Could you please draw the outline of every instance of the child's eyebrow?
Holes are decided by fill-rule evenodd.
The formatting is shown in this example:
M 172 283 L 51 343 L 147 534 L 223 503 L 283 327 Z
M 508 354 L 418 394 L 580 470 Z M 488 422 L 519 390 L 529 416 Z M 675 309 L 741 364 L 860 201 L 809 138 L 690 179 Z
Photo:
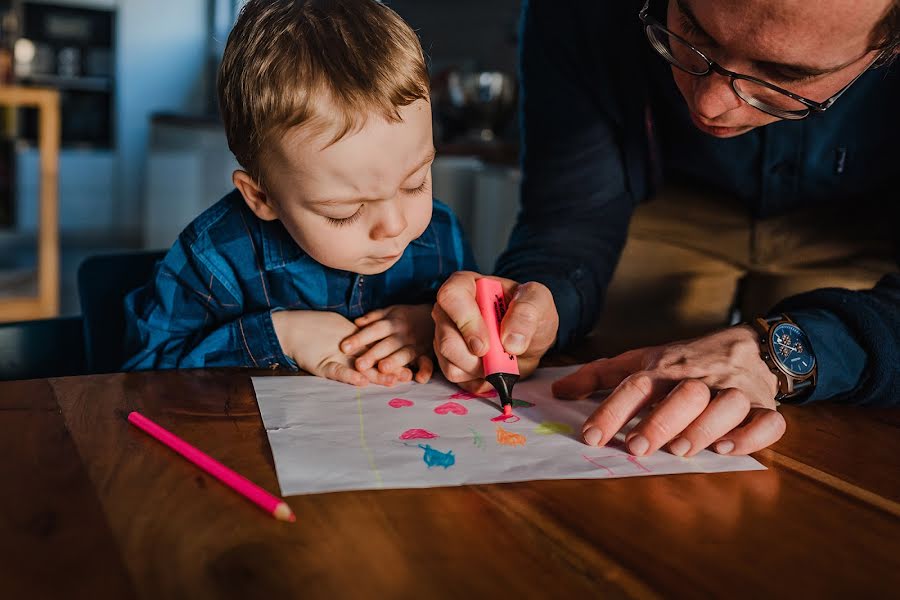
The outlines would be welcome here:
M 316 205 L 332 206 L 346 204 L 353 204 L 372 200 L 365 198 L 349 198 L 345 199 L 324 199 L 311 202 L 311 204 Z M 432 147 L 428 153 L 403 179 L 404 182 L 425 166 L 433 161 L 436 155 L 436 150 Z

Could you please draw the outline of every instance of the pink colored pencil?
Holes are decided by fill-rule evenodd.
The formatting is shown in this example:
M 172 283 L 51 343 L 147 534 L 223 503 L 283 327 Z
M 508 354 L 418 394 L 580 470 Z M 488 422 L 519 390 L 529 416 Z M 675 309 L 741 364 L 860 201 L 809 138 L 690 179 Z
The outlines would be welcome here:
M 182 456 L 206 472 L 259 506 L 279 520 L 293 522 L 297 519 L 289 506 L 281 499 L 267 492 L 260 487 L 167 430 L 137 412 L 132 412 L 127 417 L 128 421 Z

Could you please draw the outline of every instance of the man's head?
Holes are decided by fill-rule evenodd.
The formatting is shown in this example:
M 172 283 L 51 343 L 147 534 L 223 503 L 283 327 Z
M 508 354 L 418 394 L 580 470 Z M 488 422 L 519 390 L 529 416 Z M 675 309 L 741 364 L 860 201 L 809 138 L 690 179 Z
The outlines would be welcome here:
M 900 0 L 821 0 L 815 3 L 804 0 L 669 0 L 666 18 L 668 28 L 729 70 L 761 79 L 808 99 L 821 102 L 831 97 L 872 64 L 881 52 L 888 56 L 897 51 L 900 40 Z M 714 72 L 702 77 L 696 77 L 673 67 L 673 75 L 698 128 L 717 137 L 732 137 L 778 120 L 752 107 L 737 96 L 728 78 Z
M 250 208 L 262 220 L 280 220 L 295 240 L 309 255 L 326 266 L 366 274 L 382 272 L 392 265 L 411 241 L 423 233 L 431 218 L 430 166 L 434 156 L 428 74 L 419 40 L 409 26 L 392 10 L 373 0 L 251 0 L 244 7 L 228 39 L 219 74 L 219 101 L 230 148 L 243 168 L 234 173 L 233 180 Z

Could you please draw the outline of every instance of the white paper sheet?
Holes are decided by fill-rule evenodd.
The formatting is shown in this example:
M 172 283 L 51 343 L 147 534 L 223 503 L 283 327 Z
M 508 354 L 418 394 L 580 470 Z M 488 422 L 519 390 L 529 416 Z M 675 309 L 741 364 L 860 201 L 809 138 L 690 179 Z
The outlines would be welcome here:
M 583 420 L 597 407 L 597 400 L 563 401 L 552 398 L 550 383 L 576 367 L 540 369 L 533 377 L 514 386 L 514 398 L 534 405 L 514 408 L 517 422 L 492 422 L 501 415 L 497 398 L 473 398 L 439 377 L 426 385 L 408 384 L 387 388 L 372 385 L 362 389 L 315 377 L 259 377 L 252 380 L 272 450 L 283 495 L 381 488 L 413 488 L 550 479 L 607 478 L 667 474 L 758 470 L 766 468 L 751 457 L 725 457 L 706 450 L 688 460 L 660 451 L 648 457 L 635 458 L 623 450 L 624 431 L 605 447 L 588 447 L 579 440 Z

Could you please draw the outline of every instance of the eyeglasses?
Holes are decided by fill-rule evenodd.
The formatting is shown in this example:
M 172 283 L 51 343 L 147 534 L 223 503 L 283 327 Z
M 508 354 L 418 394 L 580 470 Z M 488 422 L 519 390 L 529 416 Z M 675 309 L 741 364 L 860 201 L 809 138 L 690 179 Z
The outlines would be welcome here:
M 684 39 L 669 30 L 649 13 L 650 0 L 647 0 L 639 13 L 639 17 L 645 27 L 645 32 L 652 47 L 670 64 L 692 75 L 705 76 L 713 72 L 730 79 L 732 87 L 736 95 L 748 104 L 761 111 L 781 119 L 798 120 L 806 118 L 812 112 L 824 112 L 863 74 L 882 59 L 883 53 L 879 54 L 872 63 L 835 94 L 823 102 L 817 102 L 803 97 L 763 80 L 750 76 L 737 73 L 724 68 Z

